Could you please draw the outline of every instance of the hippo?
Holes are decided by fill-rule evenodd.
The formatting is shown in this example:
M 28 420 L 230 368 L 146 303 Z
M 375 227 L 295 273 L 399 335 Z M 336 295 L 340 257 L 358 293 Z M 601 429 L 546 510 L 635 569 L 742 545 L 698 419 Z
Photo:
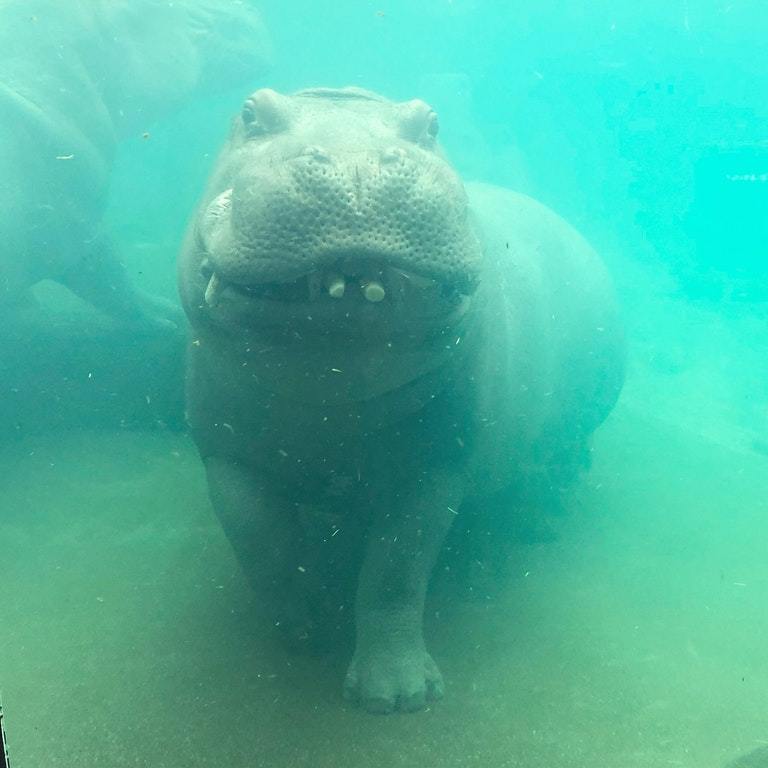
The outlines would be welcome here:
M 58 281 L 99 309 L 123 320 L 172 325 L 184 316 L 174 304 L 148 296 L 132 288 L 101 223 L 117 139 L 145 131 L 149 124 L 194 96 L 251 81 L 265 68 L 268 45 L 259 16 L 247 7 L 222 0 L 179 0 L 173 3 L 147 0 L 5 0 L 0 4 L 0 277 L 0 312 L 24 301 L 26 290 L 44 278 Z
M 354 649 L 343 686 L 344 697 L 372 712 L 415 711 L 443 695 L 443 679 L 425 644 L 422 624 L 428 581 L 450 526 L 469 504 L 479 509 L 494 494 L 516 486 L 558 487 L 582 464 L 588 439 L 616 402 L 623 380 L 623 336 L 611 282 L 603 264 L 584 238 L 548 208 L 523 194 L 481 183 L 464 184 L 439 149 L 437 114 L 420 99 L 397 104 L 366 90 L 315 88 L 287 96 L 265 88 L 246 98 L 187 233 L 179 264 L 180 295 L 192 328 L 187 375 L 187 418 L 204 464 L 213 506 L 256 593 L 258 608 L 290 638 L 302 640 L 348 612 L 353 614 Z

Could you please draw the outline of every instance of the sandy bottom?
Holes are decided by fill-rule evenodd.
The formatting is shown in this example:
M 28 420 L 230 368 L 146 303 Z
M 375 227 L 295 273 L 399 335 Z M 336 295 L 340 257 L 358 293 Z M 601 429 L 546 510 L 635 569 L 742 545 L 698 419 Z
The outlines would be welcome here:
M 0 583 L 1 587 L 0 678 L 14 768 L 150 766 L 154 768 L 285 766 L 560 768 L 719 768 L 733 756 L 768 742 L 768 456 L 646 412 L 641 389 L 634 388 L 596 438 L 594 468 L 579 487 L 555 543 L 515 546 L 509 581 L 495 590 L 430 605 L 428 639 L 447 680 L 447 698 L 422 714 L 373 717 L 347 707 L 339 695 L 345 660 L 291 657 L 252 618 L 252 597 L 208 504 L 202 470 L 191 442 L 184 435 L 71 433 L 18 442 L 0 450 Z

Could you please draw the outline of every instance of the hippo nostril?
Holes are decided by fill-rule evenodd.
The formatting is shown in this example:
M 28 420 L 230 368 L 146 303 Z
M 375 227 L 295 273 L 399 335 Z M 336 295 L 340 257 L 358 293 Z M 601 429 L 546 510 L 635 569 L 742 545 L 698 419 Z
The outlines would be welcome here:
M 401 147 L 390 147 L 381 152 L 381 162 L 389 164 L 399 162 L 405 159 L 406 153 Z
M 318 146 L 311 145 L 304 148 L 301 155 L 315 161 L 325 163 L 331 163 L 331 156 L 328 151 Z

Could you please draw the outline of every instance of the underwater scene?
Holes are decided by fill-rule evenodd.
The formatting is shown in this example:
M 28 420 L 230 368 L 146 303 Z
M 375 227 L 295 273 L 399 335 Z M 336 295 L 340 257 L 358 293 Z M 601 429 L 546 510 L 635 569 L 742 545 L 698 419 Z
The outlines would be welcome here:
M 0 0 L 0 768 L 220 767 L 233 768 L 768 768 L 768 11 L 758 0 L 650 0 L 646 3 L 494 0 Z

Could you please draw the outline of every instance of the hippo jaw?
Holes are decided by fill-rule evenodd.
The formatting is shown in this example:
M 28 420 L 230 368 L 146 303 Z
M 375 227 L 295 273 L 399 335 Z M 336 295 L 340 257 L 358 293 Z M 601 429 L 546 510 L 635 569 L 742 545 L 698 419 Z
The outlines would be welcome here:
M 242 318 L 246 317 L 258 323 L 258 317 L 283 322 L 287 319 L 325 319 L 343 322 L 394 320 L 399 312 L 406 312 L 410 320 L 435 320 L 450 324 L 458 320 L 469 307 L 470 297 L 453 286 L 389 264 L 382 256 L 373 255 L 340 256 L 328 261 L 329 266 L 319 268 L 290 280 L 242 283 L 229 280 L 218 271 L 210 259 L 203 259 L 200 271 L 204 283 L 203 304 L 208 312 L 225 318 L 234 314 Z
M 321 313 L 331 318 L 375 319 L 405 310 L 410 317 L 443 319 L 463 313 L 477 281 L 481 252 L 468 218 L 465 192 L 456 174 L 436 151 L 434 114 L 422 101 L 394 106 L 353 89 L 338 91 L 310 91 L 289 100 L 271 91 L 260 91 L 248 99 L 236 129 L 239 133 L 228 186 L 205 207 L 196 229 L 204 305 L 210 312 L 244 314 L 247 304 L 259 316 L 266 308 L 283 316 L 290 311 Z

